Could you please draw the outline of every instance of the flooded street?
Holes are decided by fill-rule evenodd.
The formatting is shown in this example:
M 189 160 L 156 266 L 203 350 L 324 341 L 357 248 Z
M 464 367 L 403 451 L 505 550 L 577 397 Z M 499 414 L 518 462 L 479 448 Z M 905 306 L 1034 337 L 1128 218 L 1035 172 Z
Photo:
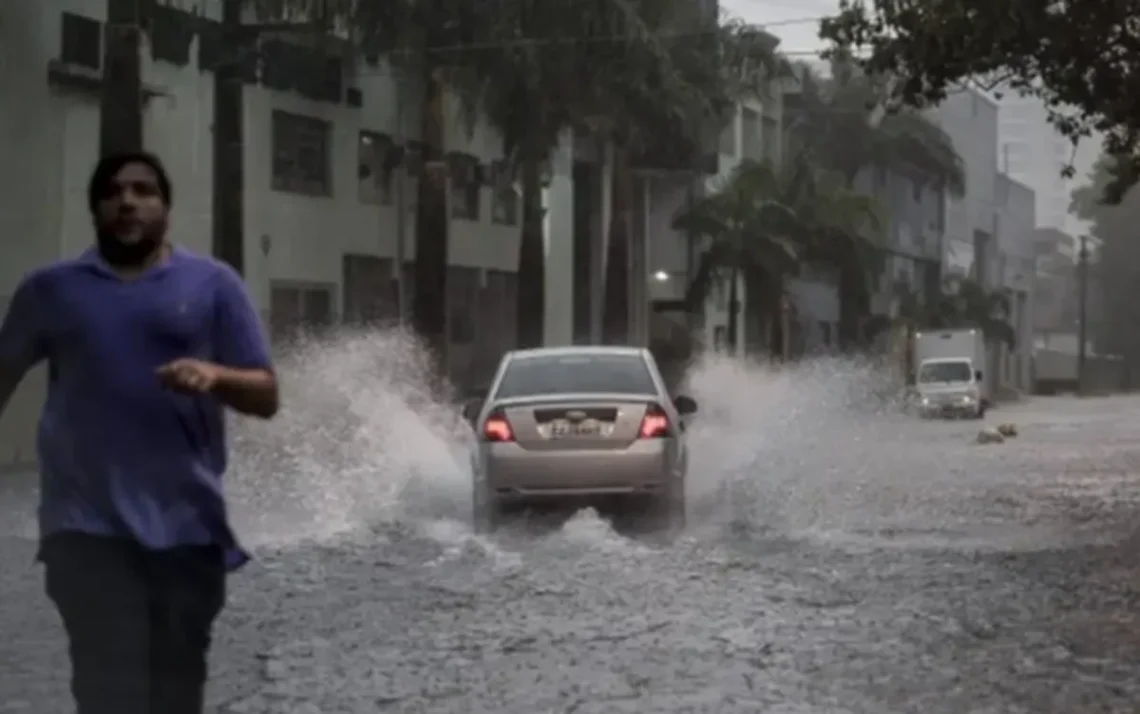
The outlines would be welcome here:
M 690 531 L 672 545 L 620 535 L 594 513 L 582 512 L 561 526 L 513 530 L 486 540 L 471 535 L 462 521 L 463 496 L 415 498 L 432 505 L 409 517 L 388 510 L 352 527 L 343 502 L 336 515 L 345 528 L 288 542 L 284 526 L 257 545 L 258 559 L 232 579 L 230 605 L 216 629 L 211 699 L 214 712 L 360 714 L 382 711 L 433 714 L 805 713 L 816 714 L 1134 713 L 1140 698 L 1140 517 L 1140 398 L 1039 399 L 995 409 L 986 423 L 1016 422 L 1022 435 L 1002 445 L 975 445 L 978 422 L 927 422 L 892 416 L 854 418 L 812 391 L 790 383 L 730 399 L 716 390 L 729 381 L 714 373 L 693 388 L 710 414 L 692 430 L 694 459 L 721 478 L 693 477 Z M 45 600 L 27 529 L 30 504 L 26 492 L 8 485 L 1 569 L 3 636 L 0 645 L 0 712 L 67 712 L 66 654 L 58 622 Z M 765 412 L 746 429 L 726 430 L 749 409 Z M 341 502 L 361 499 L 363 491 L 345 488 Z M 404 431 L 396 437 L 407 449 L 418 442 Z M 344 482 L 358 478 L 342 459 Z

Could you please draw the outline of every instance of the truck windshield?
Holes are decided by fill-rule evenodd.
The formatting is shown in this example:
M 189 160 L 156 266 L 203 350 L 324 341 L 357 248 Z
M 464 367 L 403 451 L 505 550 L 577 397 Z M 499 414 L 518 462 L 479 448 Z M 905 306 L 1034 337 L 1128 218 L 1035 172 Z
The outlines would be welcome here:
M 936 362 L 922 365 L 918 377 L 919 383 L 943 383 L 968 382 L 972 380 L 972 374 L 971 365 L 967 362 Z

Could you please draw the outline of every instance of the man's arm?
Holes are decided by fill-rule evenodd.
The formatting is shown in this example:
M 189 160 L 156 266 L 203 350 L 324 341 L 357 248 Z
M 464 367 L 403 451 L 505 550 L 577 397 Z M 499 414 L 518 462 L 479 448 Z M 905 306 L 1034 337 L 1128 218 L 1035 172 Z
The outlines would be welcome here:
M 260 318 L 240 277 L 236 272 L 227 269 L 219 275 L 215 320 L 215 358 L 219 370 L 213 392 L 226 404 L 241 413 L 267 419 L 275 416 L 279 407 L 279 393 L 276 375 L 273 367 L 268 339 Z
M 45 357 L 45 350 L 41 314 L 43 307 L 42 297 L 36 294 L 36 282 L 34 277 L 26 277 L 17 287 L 0 328 L 0 416 L 4 411 L 8 402 L 25 375 L 33 366 Z

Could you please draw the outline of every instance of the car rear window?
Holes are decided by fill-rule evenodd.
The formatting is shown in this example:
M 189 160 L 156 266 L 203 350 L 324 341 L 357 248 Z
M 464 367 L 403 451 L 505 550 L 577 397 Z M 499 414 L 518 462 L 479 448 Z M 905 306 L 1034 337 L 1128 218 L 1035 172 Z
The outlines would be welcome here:
M 596 393 L 637 394 L 655 394 L 657 389 L 644 359 L 638 355 L 560 355 L 516 358 L 510 362 L 495 394 L 496 399 L 551 394 Z

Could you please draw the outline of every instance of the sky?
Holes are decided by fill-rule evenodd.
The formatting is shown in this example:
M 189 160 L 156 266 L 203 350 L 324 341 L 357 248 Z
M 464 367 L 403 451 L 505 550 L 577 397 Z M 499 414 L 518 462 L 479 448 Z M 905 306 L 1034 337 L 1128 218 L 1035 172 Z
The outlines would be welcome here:
M 819 19 L 838 13 L 839 0 L 720 0 L 721 9 L 728 14 L 765 27 L 782 40 L 778 49 L 794 58 L 810 61 L 826 46 L 817 36 Z M 1085 174 L 1100 151 L 1100 140 L 1086 140 L 1081 143 L 1076 162 L 1079 176 Z M 1071 216 L 1065 228 L 1074 235 L 1087 229 L 1083 223 Z
M 759 25 L 769 25 L 769 31 L 781 39 L 780 50 L 793 56 L 802 56 L 806 60 L 811 60 L 811 54 L 824 48 L 824 44 L 818 38 L 818 19 L 838 12 L 838 0 L 720 0 L 721 9 L 731 15 Z

